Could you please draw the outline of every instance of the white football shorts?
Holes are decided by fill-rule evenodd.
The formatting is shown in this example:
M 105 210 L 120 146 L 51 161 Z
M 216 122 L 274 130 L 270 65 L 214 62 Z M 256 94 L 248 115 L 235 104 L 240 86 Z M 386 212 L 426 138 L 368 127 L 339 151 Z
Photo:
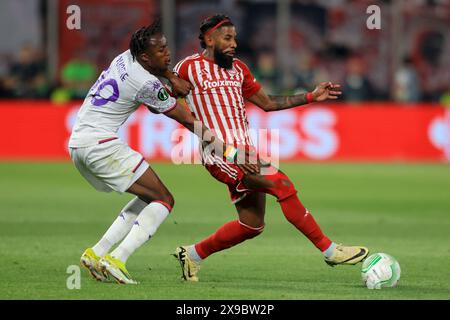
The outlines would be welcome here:
M 107 192 L 115 191 L 121 193 L 125 192 L 147 169 L 149 165 L 141 154 L 131 149 L 128 145 L 116 138 L 112 138 L 102 140 L 96 145 L 87 147 L 69 148 L 69 152 L 72 160 L 83 177 L 98 191 Z

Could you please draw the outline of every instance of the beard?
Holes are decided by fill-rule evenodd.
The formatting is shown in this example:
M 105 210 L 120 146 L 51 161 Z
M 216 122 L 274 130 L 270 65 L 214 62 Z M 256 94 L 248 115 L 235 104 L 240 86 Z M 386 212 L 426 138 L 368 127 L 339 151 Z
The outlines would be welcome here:
M 233 57 L 225 54 L 217 49 L 214 49 L 214 59 L 217 64 L 221 67 L 227 69 L 231 69 L 232 67 L 233 61 Z

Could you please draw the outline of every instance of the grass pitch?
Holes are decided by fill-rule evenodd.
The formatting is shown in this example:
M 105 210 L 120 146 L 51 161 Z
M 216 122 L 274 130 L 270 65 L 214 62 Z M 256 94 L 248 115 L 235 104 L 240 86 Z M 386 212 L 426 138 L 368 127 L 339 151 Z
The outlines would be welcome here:
M 81 270 L 81 289 L 69 290 L 66 285 L 68 277 L 67 267 L 78 264 L 81 253 L 99 239 L 131 196 L 99 193 L 86 183 L 71 163 L 11 163 L 1 162 L 0 167 L 0 238 L 1 272 L 0 299 L 283 299 L 450 299 L 450 169 L 449 165 L 357 164 L 319 164 L 303 163 L 282 165 L 283 171 L 289 175 L 299 191 L 300 198 L 316 218 L 324 232 L 337 243 L 367 245 L 372 252 L 386 252 L 397 258 L 401 265 L 402 275 L 398 287 L 374 291 L 366 289 L 361 282 L 360 271 L 361 265 L 329 267 L 323 262 L 321 254 L 285 220 L 276 201 L 269 196 L 267 203 L 266 228 L 262 235 L 231 249 L 213 255 L 203 263 L 199 283 L 185 283 L 181 282 L 178 263 L 170 255 L 177 246 L 191 243 L 204 238 L 225 222 L 237 217 L 229 200 L 225 186 L 217 182 L 200 166 L 177 166 L 170 164 L 154 164 L 153 167 L 174 195 L 176 202 L 174 210 L 153 239 L 137 251 L 128 261 L 128 270 L 141 283 L 136 286 L 123 286 L 112 283 L 99 283 L 90 279 L 84 269 Z

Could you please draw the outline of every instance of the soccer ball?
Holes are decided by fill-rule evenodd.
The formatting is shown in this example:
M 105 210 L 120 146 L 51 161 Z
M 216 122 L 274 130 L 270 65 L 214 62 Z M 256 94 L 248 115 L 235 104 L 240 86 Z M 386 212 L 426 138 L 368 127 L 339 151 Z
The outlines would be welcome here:
M 397 260 L 393 257 L 385 253 L 376 253 L 371 255 L 363 262 L 361 274 L 364 283 L 368 289 L 380 289 L 383 287 L 395 287 L 399 281 L 401 272 L 400 266 Z

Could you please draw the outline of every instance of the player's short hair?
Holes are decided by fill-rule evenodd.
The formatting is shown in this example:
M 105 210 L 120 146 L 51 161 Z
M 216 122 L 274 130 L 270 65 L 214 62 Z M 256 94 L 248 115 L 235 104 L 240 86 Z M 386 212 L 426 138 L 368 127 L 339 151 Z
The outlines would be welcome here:
M 161 22 L 160 19 L 156 19 L 151 25 L 145 26 L 134 32 L 130 41 L 129 48 L 134 61 L 137 56 L 146 50 L 149 46 L 149 39 L 153 36 L 157 34 L 162 34 Z
M 206 48 L 206 44 L 204 40 L 205 34 L 210 30 L 216 27 L 220 24 L 220 28 L 222 26 L 231 26 L 235 25 L 231 22 L 231 20 L 228 16 L 221 14 L 215 14 L 217 15 L 210 16 L 203 20 L 200 26 L 200 33 L 198 38 L 200 39 L 200 43 L 201 47 L 205 49 Z

